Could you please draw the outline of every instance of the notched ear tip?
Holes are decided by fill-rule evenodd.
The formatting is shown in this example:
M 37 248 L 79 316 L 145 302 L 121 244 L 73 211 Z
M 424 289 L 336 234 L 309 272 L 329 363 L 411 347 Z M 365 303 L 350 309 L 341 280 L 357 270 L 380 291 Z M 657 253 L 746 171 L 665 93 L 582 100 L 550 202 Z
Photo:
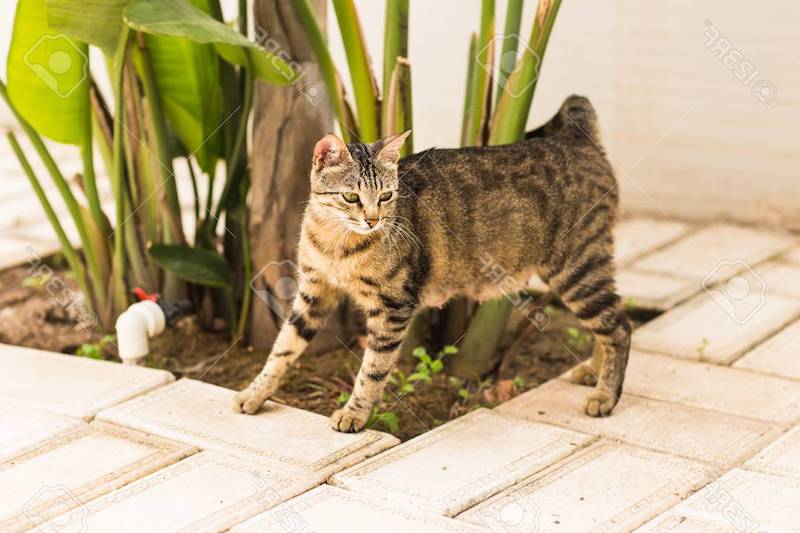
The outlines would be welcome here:
M 340 138 L 333 133 L 328 133 L 319 140 L 315 145 L 313 159 L 314 169 L 319 170 L 326 166 L 330 166 L 338 164 L 345 160 L 349 153 L 345 144 Z

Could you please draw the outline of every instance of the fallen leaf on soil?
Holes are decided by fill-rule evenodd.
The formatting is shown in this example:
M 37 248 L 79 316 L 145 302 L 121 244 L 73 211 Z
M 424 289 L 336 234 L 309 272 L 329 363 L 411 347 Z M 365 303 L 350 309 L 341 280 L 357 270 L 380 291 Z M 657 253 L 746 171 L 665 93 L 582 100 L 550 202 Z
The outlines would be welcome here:
M 518 394 L 516 385 L 514 384 L 513 380 L 500 380 L 491 387 L 484 390 L 483 395 L 485 400 L 492 403 L 503 403 L 513 398 Z

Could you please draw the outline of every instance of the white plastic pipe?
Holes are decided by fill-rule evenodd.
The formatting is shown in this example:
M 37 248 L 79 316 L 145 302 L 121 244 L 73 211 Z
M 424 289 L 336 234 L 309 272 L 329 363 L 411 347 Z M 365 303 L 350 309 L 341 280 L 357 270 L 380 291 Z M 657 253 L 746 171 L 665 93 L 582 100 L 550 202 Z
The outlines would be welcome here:
M 160 306 L 154 302 L 147 299 L 133 304 L 118 317 L 116 322 L 117 344 L 120 357 L 124 364 L 140 364 L 149 351 L 149 338 L 159 334 L 164 330 L 166 323 L 166 318 Z

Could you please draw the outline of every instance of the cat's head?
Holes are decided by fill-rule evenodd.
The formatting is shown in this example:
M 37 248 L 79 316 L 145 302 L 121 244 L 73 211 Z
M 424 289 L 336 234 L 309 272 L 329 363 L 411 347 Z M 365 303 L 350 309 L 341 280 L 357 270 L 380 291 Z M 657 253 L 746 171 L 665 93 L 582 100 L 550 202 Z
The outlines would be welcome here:
M 410 135 L 410 130 L 401 134 L 391 136 L 368 145 L 362 144 L 347 145 L 333 133 L 325 136 L 315 145 L 311 174 L 311 192 L 310 205 L 321 212 L 326 221 L 339 222 L 352 231 L 362 234 L 380 230 L 394 214 L 399 191 L 398 162 L 404 141 Z

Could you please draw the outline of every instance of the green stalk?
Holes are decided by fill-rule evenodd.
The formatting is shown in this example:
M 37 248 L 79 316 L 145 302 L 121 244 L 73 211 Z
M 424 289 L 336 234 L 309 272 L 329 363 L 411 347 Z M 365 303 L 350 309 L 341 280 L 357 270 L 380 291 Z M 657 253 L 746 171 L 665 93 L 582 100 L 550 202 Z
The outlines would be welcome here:
M 125 197 L 125 166 L 123 140 L 123 122 L 125 118 L 124 87 L 124 73 L 128 47 L 130 39 L 130 29 L 127 25 L 123 25 L 113 63 L 112 81 L 115 91 L 115 108 L 118 118 L 114 121 L 112 154 L 113 164 L 111 175 L 111 180 L 115 203 L 114 257 L 112 273 L 112 288 L 114 295 L 114 307 L 117 312 L 122 312 L 128 305 L 128 296 L 125 283 L 126 273 L 125 232 L 123 227 L 126 222 Z
M 362 142 L 373 142 L 378 140 L 380 133 L 378 111 L 379 105 L 378 92 L 375 80 L 370 64 L 363 35 L 353 0 L 333 0 L 333 4 L 337 17 L 350 71 L 358 117 L 359 129 Z
M 531 33 L 529 43 L 520 60 L 521 64 L 508 79 L 506 89 L 500 97 L 493 119 L 489 142 L 493 145 L 516 142 L 523 137 L 541 64 L 539 58 L 543 58 L 551 31 L 560 6 L 560 0 L 540 0 Z M 457 358 L 458 364 L 452 370 L 465 377 L 472 377 L 476 374 L 481 375 L 488 371 L 492 357 L 497 351 L 503 336 L 507 320 L 513 308 L 511 301 L 507 298 L 500 298 L 482 303 L 474 314 L 460 346 L 463 357 Z
M 462 117 L 462 124 L 460 142 L 462 146 L 470 146 L 470 134 L 472 121 L 475 120 L 475 109 L 472 105 L 475 89 L 475 73 L 476 67 L 474 59 L 477 49 L 477 34 L 471 33 L 470 42 L 468 55 L 464 105 Z
M 384 129 L 383 135 L 387 136 L 404 132 L 412 128 L 412 111 L 410 63 L 403 57 L 397 57 L 388 92 L 384 101 L 384 114 L 382 118 L 382 122 Z M 407 138 L 400 155 L 405 156 L 413 152 L 413 133 Z
M 507 144 L 521 139 L 524 133 L 541 66 L 554 22 L 562 0 L 540 0 L 528 44 L 520 59 L 521 64 L 511 75 L 507 81 L 506 89 L 500 97 L 493 117 L 489 144 Z
M 506 16 L 503 37 L 504 35 L 503 44 L 499 64 L 499 76 L 497 82 L 497 100 L 499 100 L 500 96 L 504 89 L 508 77 L 514 70 L 516 63 L 516 57 L 519 41 L 519 34 L 524 0 L 508 0 Z
M 469 145 L 477 145 L 480 138 L 481 125 L 485 122 L 486 102 L 488 91 L 487 81 L 488 75 L 487 71 L 494 59 L 489 55 L 492 48 L 491 43 L 494 33 L 494 20 L 495 4 L 494 0 L 482 0 L 480 34 L 476 53 L 472 59 L 477 63 L 474 68 L 474 89 L 473 93 L 469 137 Z
M 246 165 L 246 160 L 243 165 L 241 159 L 246 157 L 246 142 L 248 119 L 252 107 L 253 93 L 253 78 L 249 67 L 244 67 L 243 72 L 243 96 L 240 119 L 233 146 L 226 162 L 226 178 L 220 198 L 215 208 L 213 218 L 210 222 L 211 235 L 215 232 L 217 223 L 222 214 L 223 210 L 228 208 L 229 198 L 234 187 L 239 187 Z
M 248 225 L 248 212 L 246 204 L 247 192 L 249 188 L 249 184 L 245 187 L 243 183 L 241 198 L 242 203 L 241 210 L 244 216 L 241 226 L 241 233 L 244 283 L 243 284 L 243 295 L 238 320 L 237 337 L 243 336 L 249 319 L 249 313 L 251 305 L 252 291 L 250 290 L 249 281 L 253 275 L 251 252 L 249 240 Z
M 315 16 L 309 0 L 291 0 L 297 16 L 305 31 L 318 62 L 331 102 L 334 113 L 340 126 L 343 140 L 347 143 L 351 142 L 351 132 L 345 114 L 345 107 L 342 87 L 327 45 L 326 40 Z
M 95 303 L 103 303 L 106 299 L 105 281 L 102 276 L 102 268 L 98 261 L 98 257 L 84 221 L 78 204 L 69 186 L 38 133 L 20 116 L 10 101 L 5 84 L 0 81 L 0 94 L 30 140 L 34 148 L 44 164 L 63 199 L 80 237 L 91 281 L 92 292 L 85 295 L 91 300 L 93 295 Z
M 90 115 L 90 120 L 87 120 L 87 127 L 84 132 L 84 138 L 80 146 L 80 150 L 83 168 L 83 173 L 82 182 L 89 209 L 95 222 L 103 235 L 107 236 L 111 235 L 112 231 L 101 207 L 97 186 L 93 157 L 93 122 Z M 90 108 L 87 112 L 91 114 Z
M 170 238 L 166 241 L 177 244 L 186 244 L 179 218 L 180 209 L 171 152 L 169 146 L 165 116 L 162 106 L 160 92 L 155 81 L 155 76 L 143 35 L 138 33 L 137 38 L 138 46 L 134 48 L 134 55 L 139 67 L 138 71 L 140 76 L 145 97 L 147 102 L 146 125 L 149 134 L 148 139 L 158 160 L 158 165 L 154 165 L 160 186 L 163 187 L 165 199 L 169 208 L 165 214 L 168 222 L 165 226 Z
M 82 292 L 87 298 L 91 298 L 91 293 L 88 289 L 85 271 L 81 260 L 65 233 L 57 215 L 53 209 L 39 181 L 12 132 L 7 132 L 7 138 L 20 164 L 44 210 L 49 221 L 55 231 L 65 258 Z
M 397 57 L 408 58 L 408 30 L 409 0 L 386 0 L 385 30 L 383 64 L 383 76 L 382 93 L 384 108 L 389 93 L 391 80 Z M 384 128 L 384 135 L 389 135 Z

